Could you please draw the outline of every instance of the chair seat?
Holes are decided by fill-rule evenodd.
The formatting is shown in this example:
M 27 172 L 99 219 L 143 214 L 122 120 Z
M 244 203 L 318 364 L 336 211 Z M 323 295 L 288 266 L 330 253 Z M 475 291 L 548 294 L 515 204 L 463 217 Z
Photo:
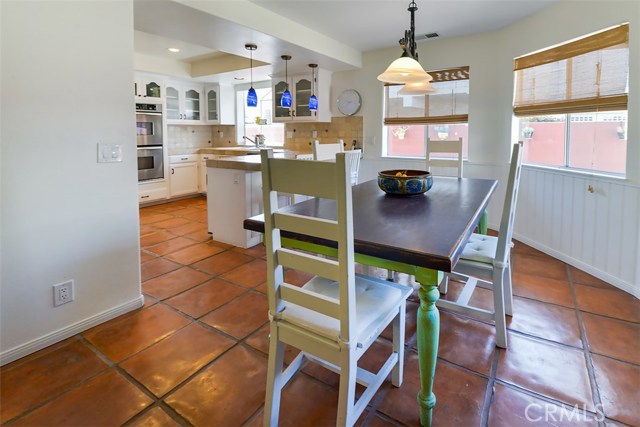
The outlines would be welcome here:
M 355 279 L 356 305 L 356 332 L 359 342 L 365 341 L 378 328 L 371 328 L 372 324 L 376 324 L 389 317 L 390 313 L 397 312 L 398 304 L 410 294 L 412 290 L 409 286 L 406 291 L 374 278 L 357 275 Z M 290 323 L 312 331 L 330 340 L 338 342 L 340 326 L 339 320 L 291 303 L 286 303 L 285 309 L 280 313 L 279 318 Z M 339 298 L 339 287 L 337 282 L 317 276 L 304 285 L 303 288 L 331 298 Z
M 462 252 L 460 259 L 492 264 L 496 256 L 498 243 L 498 237 L 473 233 L 470 237 Z

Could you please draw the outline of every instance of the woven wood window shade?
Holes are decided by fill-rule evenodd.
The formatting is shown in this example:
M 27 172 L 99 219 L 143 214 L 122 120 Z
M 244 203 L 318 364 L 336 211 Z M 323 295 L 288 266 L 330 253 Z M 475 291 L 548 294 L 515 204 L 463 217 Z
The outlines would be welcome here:
M 432 85 L 437 92 L 426 95 L 402 95 L 397 92 L 404 86 L 402 85 L 385 84 L 385 112 L 384 125 L 430 124 L 463 123 L 468 121 L 469 75 L 469 67 L 459 67 L 450 69 L 434 71 L 428 71 L 433 78 Z
M 515 116 L 527 116 L 545 114 L 562 114 L 593 111 L 627 110 L 629 57 L 628 44 L 628 23 L 572 42 L 515 59 L 514 66 L 516 81 L 514 112 Z

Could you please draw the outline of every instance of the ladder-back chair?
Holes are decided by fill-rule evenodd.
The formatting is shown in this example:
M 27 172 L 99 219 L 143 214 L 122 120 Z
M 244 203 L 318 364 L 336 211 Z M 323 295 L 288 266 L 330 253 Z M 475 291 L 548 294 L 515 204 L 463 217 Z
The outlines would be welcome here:
M 351 188 L 348 164 L 343 153 L 337 154 L 335 162 L 304 162 L 288 159 L 274 159 L 271 150 L 262 150 L 261 155 L 267 265 L 267 283 L 270 325 L 270 341 L 264 419 L 264 426 L 277 426 L 282 390 L 306 359 L 316 362 L 340 374 L 337 426 L 350 426 L 355 423 L 387 376 L 391 373 L 392 384 L 397 387 L 401 386 L 404 354 L 404 328 L 406 299 L 413 289 L 377 279 L 355 274 Z M 335 219 L 325 219 L 309 216 L 289 214 L 286 209 L 277 209 L 277 191 L 336 200 Z M 325 258 L 303 251 L 282 246 L 281 235 L 284 231 L 338 242 L 338 259 Z M 376 374 L 358 367 L 358 361 L 385 328 L 393 323 L 393 352 Z M 284 268 L 310 273 L 316 275 L 300 288 L 284 281 Z M 284 344 L 300 349 L 300 354 L 283 371 Z M 359 399 L 355 400 L 356 381 L 366 387 Z

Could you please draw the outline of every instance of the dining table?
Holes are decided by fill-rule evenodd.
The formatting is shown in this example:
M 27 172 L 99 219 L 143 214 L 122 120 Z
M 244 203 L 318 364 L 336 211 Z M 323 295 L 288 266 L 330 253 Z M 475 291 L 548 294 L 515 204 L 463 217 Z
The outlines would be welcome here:
M 367 181 L 352 187 L 352 199 L 355 261 L 365 265 L 413 275 L 419 285 L 418 292 L 420 303 L 417 313 L 417 345 L 421 388 L 417 397 L 420 410 L 420 422 L 422 426 L 431 426 L 433 410 L 436 400 L 433 390 L 439 340 L 440 320 L 436 303 L 439 298 L 438 286 L 446 273 L 453 270 L 468 240 L 481 218 L 497 185 L 496 180 L 469 178 L 434 177 L 432 188 L 423 194 L 408 196 L 398 196 L 387 194 L 378 187 L 376 180 Z M 334 200 L 313 198 L 282 208 L 287 212 L 318 217 L 332 220 L 336 220 L 336 205 Z M 283 233 L 283 245 L 300 248 L 324 255 L 333 256 L 337 254 L 336 242 L 320 239 L 310 236 Z M 258 215 L 244 220 L 245 229 L 264 233 L 264 215 Z

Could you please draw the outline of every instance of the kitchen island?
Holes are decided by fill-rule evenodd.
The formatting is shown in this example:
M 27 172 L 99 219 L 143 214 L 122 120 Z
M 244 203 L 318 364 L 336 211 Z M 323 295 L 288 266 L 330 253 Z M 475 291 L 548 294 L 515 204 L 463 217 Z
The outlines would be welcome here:
M 253 246 L 261 242 L 263 234 L 243 229 L 243 221 L 247 218 L 260 214 L 263 210 L 261 176 L 261 159 L 259 154 L 236 156 L 216 156 L 212 159 L 207 160 L 207 218 L 208 230 L 214 240 L 245 248 Z M 280 150 L 274 154 L 275 157 L 296 159 L 296 152 Z M 288 196 L 283 196 L 278 198 L 281 206 L 290 202 Z

